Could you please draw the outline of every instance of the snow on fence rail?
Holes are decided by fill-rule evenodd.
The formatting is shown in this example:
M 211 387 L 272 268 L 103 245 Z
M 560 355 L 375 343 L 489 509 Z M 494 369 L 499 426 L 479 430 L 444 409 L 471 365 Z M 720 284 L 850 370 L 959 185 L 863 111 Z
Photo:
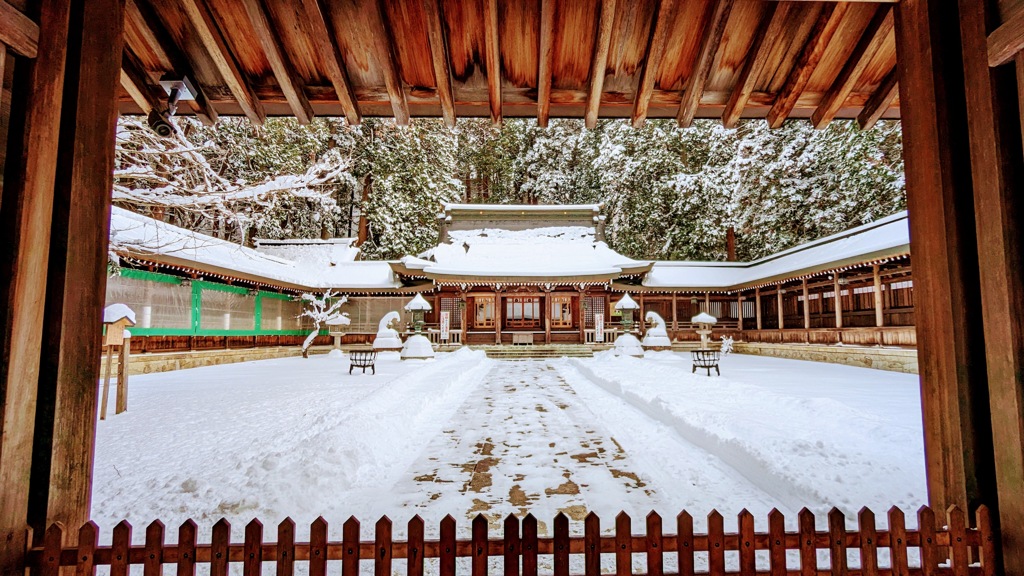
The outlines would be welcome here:
M 408 541 L 392 540 L 392 521 L 384 515 L 375 525 L 374 541 L 361 541 L 360 522 L 352 517 L 344 523 L 342 541 L 328 541 L 328 524 L 321 516 L 310 525 L 310 542 L 295 542 L 295 523 L 287 518 L 278 527 L 277 542 L 264 542 L 262 523 L 255 519 L 245 527 L 244 543 L 230 543 L 231 525 L 223 519 L 213 526 L 211 544 L 197 544 L 197 525 L 190 519 L 180 526 L 177 544 L 164 544 L 164 525 L 156 520 L 147 527 L 145 545 L 132 545 L 132 526 L 124 520 L 113 529 L 111 546 L 98 546 L 99 528 L 91 521 L 80 528 L 77 546 L 65 546 L 63 526 L 53 523 L 44 536 L 43 545 L 29 550 L 29 563 L 42 576 L 59 576 L 61 566 L 77 566 L 77 576 L 94 575 L 97 566 L 110 566 L 110 576 L 129 576 L 129 566 L 142 564 L 144 576 L 160 576 L 164 566 L 177 565 L 177 576 L 195 576 L 197 564 L 210 564 L 210 576 L 227 576 L 229 563 L 241 563 L 244 576 L 260 576 L 264 563 L 275 563 L 277 576 L 293 576 L 296 561 L 308 563 L 309 576 L 327 576 L 327 561 L 342 561 L 342 576 L 358 576 L 362 560 L 372 562 L 374 576 L 390 576 L 395 559 L 404 559 L 408 576 L 422 576 L 426 558 L 438 558 L 438 573 L 444 576 L 456 575 L 456 558 L 471 558 L 471 575 L 482 576 L 488 573 L 490 558 L 503 559 L 503 575 L 537 576 L 539 556 L 551 556 L 554 576 L 569 576 L 571 555 L 583 555 L 586 576 L 602 574 L 602 554 L 615 556 L 615 574 L 631 574 L 633 553 L 646 555 L 646 575 L 663 575 L 666 556 L 676 555 L 679 575 L 870 575 L 995 575 L 995 546 L 988 508 L 978 508 L 975 528 L 969 527 L 965 513 L 955 506 L 948 509 L 945 526 L 937 526 L 934 512 L 926 506 L 918 510 L 918 530 L 906 530 L 903 511 L 894 507 L 888 512 L 888 530 L 877 530 L 874 513 L 865 508 L 858 515 L 858 531 L 847 531 L 844 513 L 834 508 L 828 515 L 828 531 L 816 531 L 814 515 L 806 508 L 800 512 L 797 532 L 786 532 L 783 514 L 774 509 L 768 516 L 768 533 L 755 533 L 753 515 L 745 510 L 738 515 L 738 533 L 725 533 L 723 516 L 715 510 L 707 516 L 707 534 L 693 533 L 693 517 L 683 510 L 676 518 L 676 535 L 663 534 L 661 517 L 652 511 L 646 518 L 646 534 L 633 534 L 629 515 L 621 513 L 616 517 L 614 535 L 601 536 L 601 521 L 593 512 L 585 518 L 583 537 L 570 536 L 569 519 L 561 512 L 553 521 L 553 537 L 538 538 L 538 522 L 531 513 L 521 521 L 511 514 L 505 519 L 501 538 L 489 538 L 487 518 L 478 514 L 472 522 L 472 539 L 456 539 L 456 520 L 449 515 L 440 522 L 439 540 L 424 539 L 424 522 L 418 515 L 408 522 Z M 768 550 L 769 570 L 756 566 L 755 552 Z M 787 569 L 786 560 L 788 552 L 799 553 L 800 570 Z M 859 551 L 859 569 L 849 569 L 847 551 Z M 910 568 L 907 550 L 918 549 L 921 566 Z M 695 566 L 698 552 L 705 556 L 709 570 L 697 572 Z M 818 566 L 818 550 L 829 551 L 829 567 Z M 889 552 L 889 567 L 879 567 L 879 549 Z M 726 552 L 738 553 L 738 566 L 726 566 Z

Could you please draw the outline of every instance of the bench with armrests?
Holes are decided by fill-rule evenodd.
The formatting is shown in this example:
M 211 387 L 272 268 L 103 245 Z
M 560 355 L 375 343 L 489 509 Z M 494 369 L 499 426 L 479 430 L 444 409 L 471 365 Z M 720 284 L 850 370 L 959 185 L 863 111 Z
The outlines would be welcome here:
M 718 350 L 706 350 L 700 349 L 691 351 L 693 366 L 691 373 L 695 373 L 698 368 L 707 369 L 707 375 L 710 376 L 711 369 L 714 368 L 717 375 L 720 375 L 719 365 L 720 353 Z
M 360 367 L 365 375 L 365 369 L 370 368 L 373 375 L 375 375 L 375 361 L 377 353 L 375 350 L 354 350 L 349 353 L 350 366 L 349 373 L 351 376 L 353 368 Z

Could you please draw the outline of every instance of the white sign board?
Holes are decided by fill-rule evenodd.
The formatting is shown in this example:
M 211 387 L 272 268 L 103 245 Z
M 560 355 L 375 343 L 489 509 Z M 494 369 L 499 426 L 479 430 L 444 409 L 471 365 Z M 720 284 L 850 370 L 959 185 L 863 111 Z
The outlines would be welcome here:
M 595 335 L 595 342 L 604 342 L 604 313 L 594 313 Z
M 450 311 L 440 311 L 440 337 L 443 342 L 449 340 L 450 318 Z

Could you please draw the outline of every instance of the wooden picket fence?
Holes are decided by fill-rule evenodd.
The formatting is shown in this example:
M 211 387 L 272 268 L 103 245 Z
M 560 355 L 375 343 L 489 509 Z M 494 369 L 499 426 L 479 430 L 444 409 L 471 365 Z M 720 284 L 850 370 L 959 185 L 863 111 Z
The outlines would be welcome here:
M 341 561 L 341 576 L 355 576 L 372 562 L 374 576 L 389 576 L 404 562 L 408 576 L 423 576 L 426 559 L 437 559 L 437 572 L 443 576 L 456 575 L 457 558 L 470 558 L 472 576 L 488 574 L 490 559 L 503 559 L 502 575 L 537 576 L 539 557 L 550 556 L 554 576 L 570 575 L 570 557 L 582 555 L 585 575 L 596 576 L 602 573 L 602 555 L 614 555 L 616 575 L 631 574 L 633 554 L 646 556 L 646 575 L 663 575 L 666 557 L 676 556 L 679 575 L 836 575 L 863 576 L 946 575 L 994 575 L 996 551 L 988 509 L 981 507 L 976 514 L 976 527 L 969 527 L 965 513 L 954 506 L 948 510 L 944 527 L 938 527 L 934 512 L 926 506 L 918 510 L 918 530 L 906 530 L 904 512 L 894 507 L 888 513 L 888 530 L 878 530 L 873 512 L 865 508 L 858 515 L 858 531 L 847 531 L 845 515 L 834 508 L 828 515 L 828 531 L 816 531 L 814 514 L 804 508 L 799 514 L 797 532 L 786 532 L 783 514 L 774 509 L 768 516 L 768 533 L 754 532 L 754 516 L 745 510 L 738 515 L 738 532 L 725 532 L 723 515 L 713 510 L 707 517 L 707 534 L 694 533 L 692 516 L 685 511 L 676 516 L 676 534 L 663 534 L 661 517 L 653 512 L 646 517 L 646 534 L 633 534 L 630 517 L 622 512 L 614 520 L 614 535 L 601 535 L 601 521 L 593 512 L 584 519 L 584 536 L 570 536 L 569 519 L 561 513 L 553 521 L 553 537 L 538 537 L 538 520 L 530 514 L 521 521 L 512 514 L 505 519 L 501 538 L 489 538 L 487 518 L 479 514 L 472 522 L 472 539 L 456 539 L 456 520 L 449 515 L 440 522 L 439 540 L 424 539 L 424 522 L 418 515 L 409 521 L 407 541 L 392 539 L 392 521 L 385 516 L 376 523 L 373 541 L 361 540 L 360 523 L 353 517 L 344 523 L 340 542 L 328 540 L 328 523 L 320 517 L 311 524 L 309 542 L 295 542 L 295 523 L 288 518 L 278 526 L 276 542 L 265 542 L 263 525 L 255 519 L 246 526 L 243 543 L 231 543 L 229 522 L 222 520 L 213 527 L 210 544 L 197 544 L 197 526 L 191 519 L 179 527 L 177 544 L 165 544 L 164 525 L 157 520 L 147 527 L 144 545 L 132 545 L 132 526 L 125 521 L 114 527 L 111 546 L 98 545 L 98 528 L 92 521 L 80 527 L 77 546 L 65 546 L 65 531 L 56 523 L 45 532 L 42 545 L 29 550 L 27 562 L 43 576 L 58 576 L 61 567 L 76 566 L 76 576 L 94 575 L 97 566 L 110 566 L 110 576 L 128 576 L 130 565 L 142 565 L 144 576 L 161 576 L 164 566 L 176 566 L 176 576 L 195 576 L 197 564 L 209 564 L 211 576 L 227 576 L 230 564 L 241 564 L 244 576 L 260 576 L 264 568 L 276 570 L 276 576 L 293 576 L 296 562 L 307 563 L 310 576 L 327 576 L 329 561 Z M 755 551 L 768 551 L 769 569 L 756 567 Z M 859 568 L 848 568 L 847 551 L 859 551 Z M 818 567 L 818 550 L 829 550 L 829 568 Z M 787 551 L 799 554 L 799 570 L 787 567 Z M 911 568 L 907 550 L 919 551 L 920 564 Z M 889 551 L 888 567 L 880 567 L 879 550 Z M 707 565 L 707 571 L 695 571 L 698 555 Z M 726 561 L 726 552 L 734 552 L 730 567 Z

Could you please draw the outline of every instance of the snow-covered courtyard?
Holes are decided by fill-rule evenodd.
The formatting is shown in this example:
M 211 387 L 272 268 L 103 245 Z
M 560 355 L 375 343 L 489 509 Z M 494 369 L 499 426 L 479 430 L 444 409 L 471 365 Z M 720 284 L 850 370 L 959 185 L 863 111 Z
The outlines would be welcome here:
M 638 521 L 652 509 L 669 518 L 685 508 L 703 525 L 703 517 L 714 507 L 731 519 L 744 507 L 754 513 L 760 527 L 770 509 L 778 506 L 791 520 L 802 506 L 822 515 L 835 505 L 852 517 L 862 505 L 880 512 L 895 504 L 910 513 L 926 501 L 918 380 L 915 375 L 763 357 L 732 355 L 722 361 L 722 376 L 691 375 L 689 355 L 661 352 L 639 359 L 599 354 L 594 358 L 508 362 L 489 359 L 482 353 L 465 349 L 427 361 L 400 361 L 395 354 L 377 360 L 377 374 L 348 373 L 347 357 L 319 356 L 225 365 L 132 377 L 128 411 L 98 424 L 92 516 L 106 535 L 122 517 L 141 527 L 157 517 L 173 528 L 189 517 L 195 519 L 205 540 L 214 522 L 225 516 L 238 530 L 256 516 L 269 525 L 289 516 L 301 527 L 322 514 L 334 526 L 353 514 L 368 528 L 384 513 L 394 520 L 398 537 L 411 515 L 420 514 L 433 534 L 441 518 L 451 513 L 465 534 L 471 517 L 483 512 L 496 527 L 507 513 L 534 512 L 546 534 L 552 517 L 562 510 L 576 523 L 591 509 L 608 522 L 621 509 Z

